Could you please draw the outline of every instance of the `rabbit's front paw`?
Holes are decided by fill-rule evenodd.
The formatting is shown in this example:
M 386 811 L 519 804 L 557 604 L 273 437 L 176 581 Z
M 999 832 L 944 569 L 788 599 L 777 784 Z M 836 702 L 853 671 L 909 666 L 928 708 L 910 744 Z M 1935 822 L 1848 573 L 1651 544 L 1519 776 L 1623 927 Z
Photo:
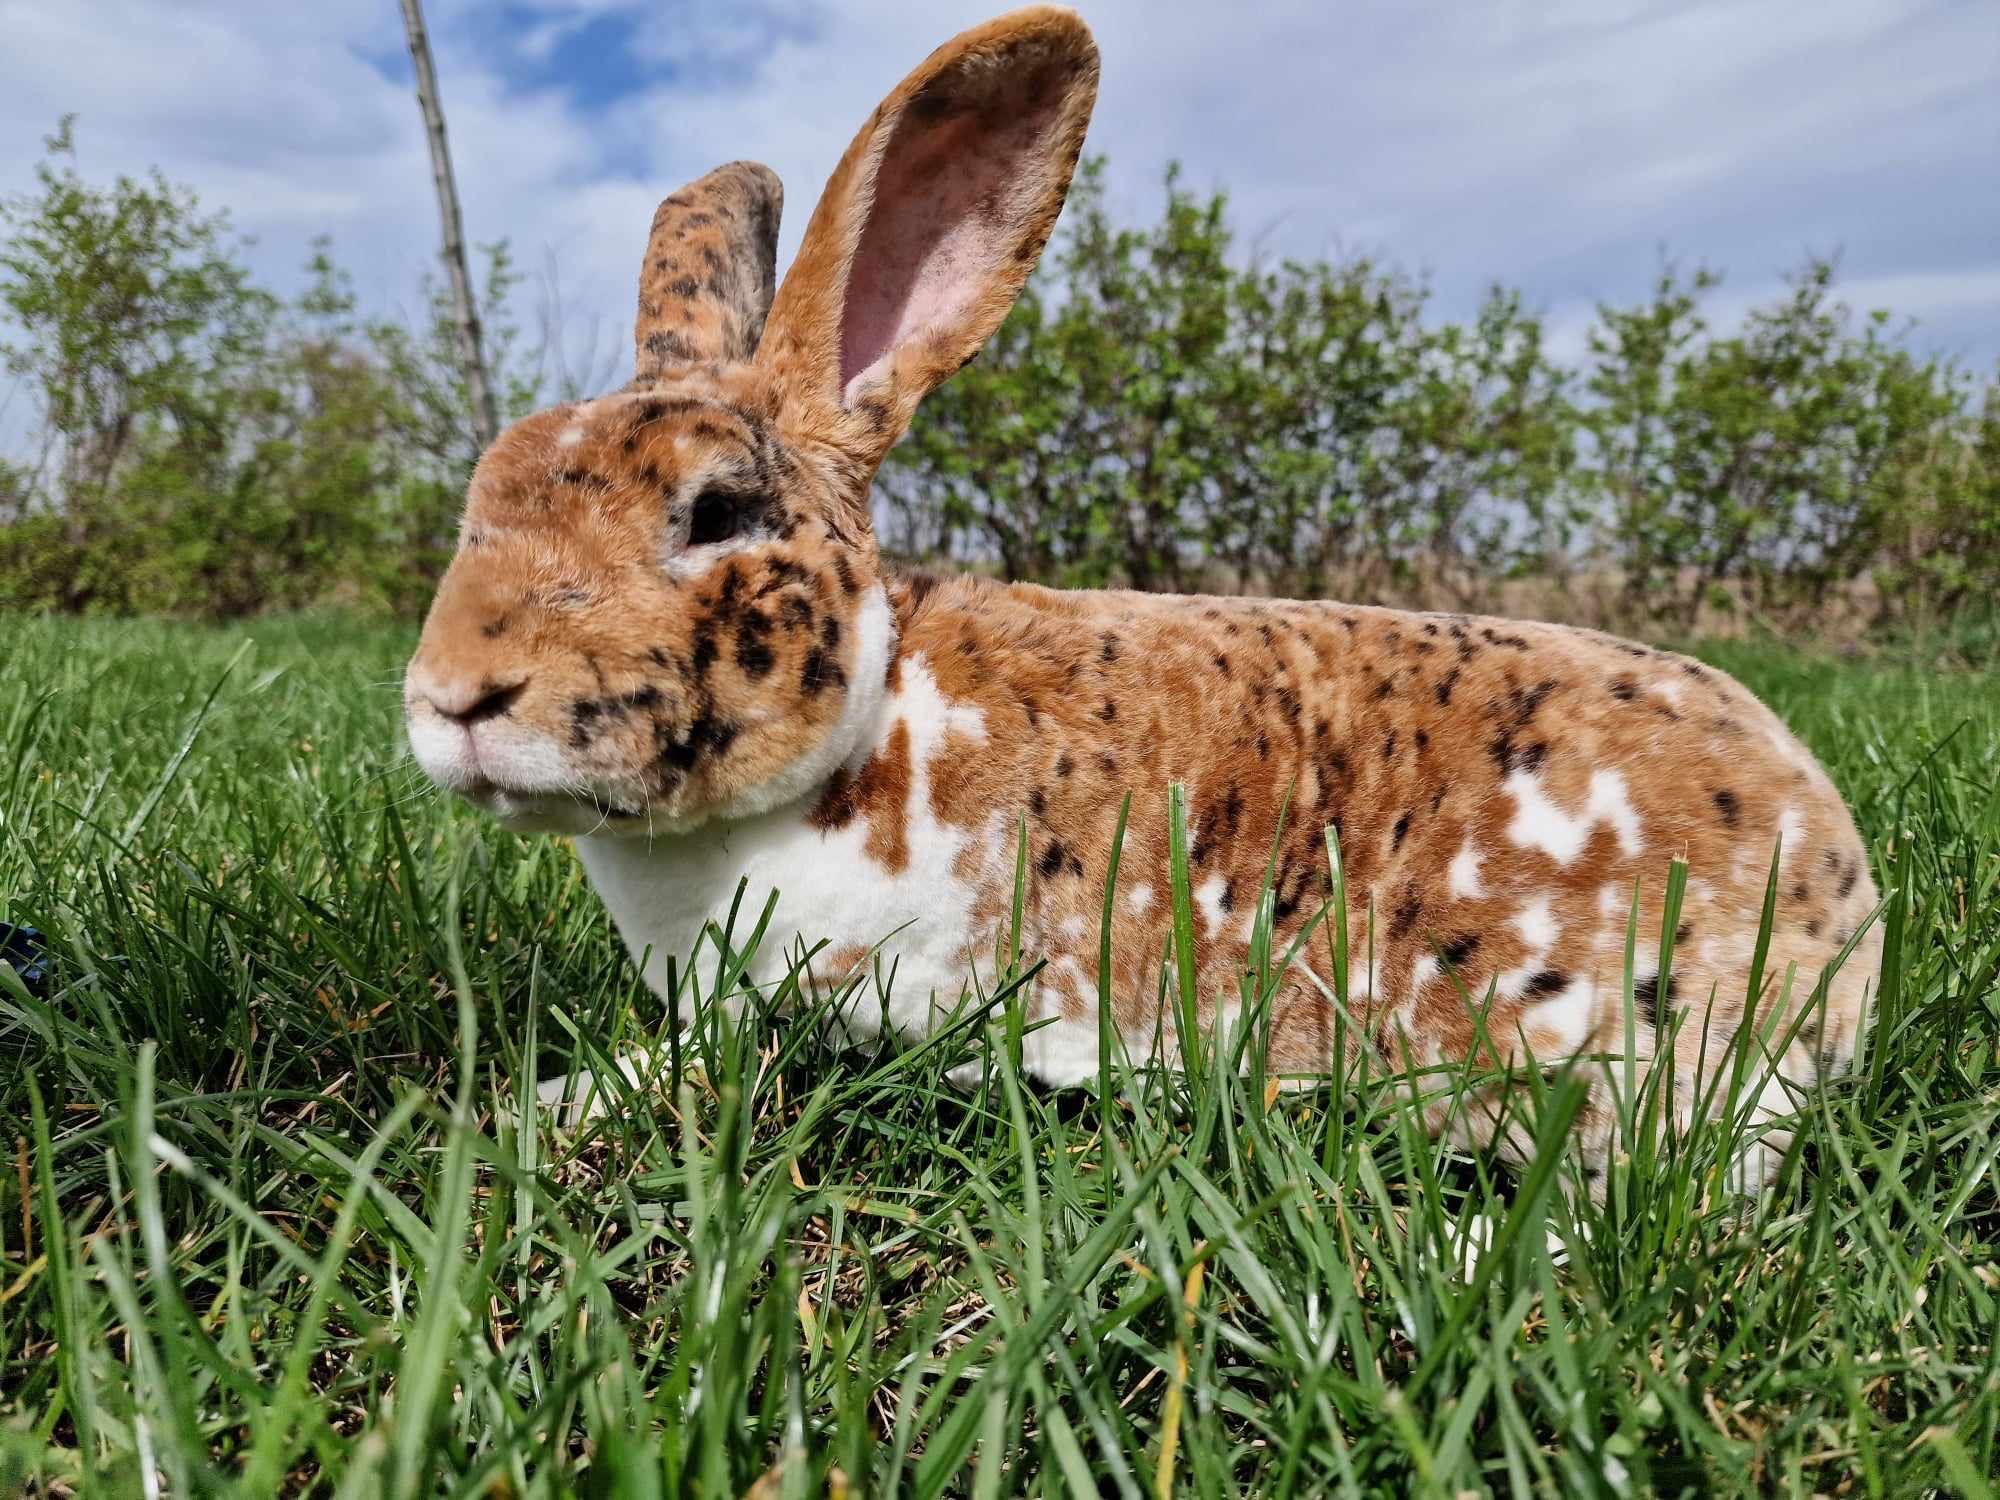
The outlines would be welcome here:
M 615 1061 L 623 1086 L 586 1069 L 545 1079 L 536 1085 L 537 1108 L 560 1129 L 572 1130 L 609 1115 L 622 1104 L 626 1091 L 646 1087 L 652 1077 L 652 1058 L 637 1052 L 620 1055 Z
M 975 1059 L 962 1063 L 945 1071 L 945 1079 L 953 1088 L 965 1093 L 972 1093 L 980 1087 L 987 1075 L 987 1066 L 983 1060 Z

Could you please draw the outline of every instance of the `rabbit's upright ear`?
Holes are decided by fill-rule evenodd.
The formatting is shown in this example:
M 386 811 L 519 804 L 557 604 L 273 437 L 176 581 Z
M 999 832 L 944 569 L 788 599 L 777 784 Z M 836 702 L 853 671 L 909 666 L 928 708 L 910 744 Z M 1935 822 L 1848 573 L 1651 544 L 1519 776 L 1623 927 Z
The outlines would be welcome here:
M 656 212 L 641 272 L 635 335 L 637 380 L 652 383 L 676 366 L 688 363 L 747 360 L 756 349 L 773 295 L 776 245 L 783 197 L 780 181 L 769 168 L 750 162 L 734 162 L 716 169 L 665 199 Z
M 813 214 L 794 264 L 777 295 L 757 358 L 809 421 L 860 458 L 877 460 L 904 430 L 919 399 L 966 363 L 1001 323 L 1045 245 L 1066 195 L 1095 98 L 1099 58 L 1090 33 L 1075 13 L 1052 6 L 1014 12 L 961 35 L 937 50 L 887 97 L 845 152 Z

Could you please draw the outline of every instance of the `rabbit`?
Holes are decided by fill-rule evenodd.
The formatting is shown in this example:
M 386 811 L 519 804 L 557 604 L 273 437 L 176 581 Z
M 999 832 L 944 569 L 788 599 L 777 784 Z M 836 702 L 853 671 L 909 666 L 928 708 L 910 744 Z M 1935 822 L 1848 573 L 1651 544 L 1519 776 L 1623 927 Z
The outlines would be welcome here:
M 1775 847 L 1779 897 L 1755 1024 L 1775 1055 L 1758 1079 L 1760 1117 L 1788 1114 L 1791 1092 L 1851 1062 L 1881 946 L 1866 850 L 1834 784 L 1773 713 L 1727 675 L 1693 660 L 1584 629 L 1331 603 L 1073 591 L 908 571 L 884 563 L 871 530 L 870 479 L 924 396 L 970 360 L 1005 317 L 1059 215 L 1094 104 L 1099 62 L 1091 34 L 1071 11 L 1034 6 L 971 29 L 932 53 L 871 114 L 833 172 L 782 287 L 773 287 L 782 187 L 768 168 L 722 166 L 660 204 L 642 265 L 631 385 L 531 415 L 500 435 L 471 476 L 459 540 L 406 673 L 407 737 L 424 773 L 514 830 L 568 835 L 627 946 L 656 990 L 747 883 L 745 911 L 777 899 L 750 981 L 773 983 L 805 944 L 814 985 L 894 973 L 885 999 L 854 1006 L 849 1025 L 921 1038 L 995 962 L 1011 931 L 1020 828 L 1028 835 L 1021 952 L 1040 959 L 1022 1061 L 1053 1087 L 1097 1077 L 1100 913 L 1121 800 L 1132 796 L 1111 921 L 1113 1031 L 1132 1057 L 1176 1056 L 1157 981 L 1171 930 L 1168 784 L 1183 782 L 1202 1026 L 1231 1024 L 1269 860 L 1271 953 L 1282 957 L 1327 900 L 1329 827 L 1342 850 L 1352 957 L 1348 1024 L 1338 1031 L 1325 942 L 1301 946 L 1268 1006 L 1268 1070 L 1305 1079 L 1331 1071 L 1337 1036 L 1399 1068 L 1469 1060 L 1503 1066 L 1625 1051 L 1627 921 L 1637 889 L 1636 1059 L 1673 1035 L 1681 1116 L 1739 1025 Z M 1481 1107 L 1424 1105 L 1432 1128 L 1515 1152 L 1496 1093 Z M 1599 1085 L 1574 1130 L 1588 1172 L 1613 1148 L 1614 1111 Z M 1669 860 L 1689 867 L 1669 985 L 1657 976 Z M 1776 1158 L 1768 1147 L 1746 1167 L 1753 1187 Z

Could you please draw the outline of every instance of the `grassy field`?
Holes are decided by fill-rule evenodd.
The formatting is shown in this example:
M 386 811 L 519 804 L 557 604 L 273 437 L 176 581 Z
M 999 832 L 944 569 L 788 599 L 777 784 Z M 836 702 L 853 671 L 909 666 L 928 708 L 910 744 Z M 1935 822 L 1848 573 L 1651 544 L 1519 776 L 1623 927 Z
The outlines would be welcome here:
M 1511 1175 L 1423 1140 L 1380 1078 L 1281 1095 L 1224 1066 L 1192 1079 L 1126 1075 L 1113 1100 L 1021 1087 L 1009 1062 L 1010 993 L 949 1038 L 915 1052 L 845 1050 L 819 1026 L 757 1008 L 667 1059 L 665 1088 L 574 1137 L 523 1114 L 534 1080 L 665 1027 L 564 844 L 515 840 L 425 791 L 400 749 L 396 682 L 407 636 L 325 619 L 228 631 L 7 621 L 0 665 L 0 919 L 44 932 L 46 978 L 31 987 L 0 967 L 0 1127 L 13 1158 L 0 1185 L 0 1493 L 453 1495 L 1300 1494 L 1988 1494 L 2000 1469 L 2000 676 L 1888 663 L 1813 661 L 1741 644 L 1705 653 L 1764 693 L 1813 745 L 1856 805 L 1889 898 L 1882 1024 L 1858 1071 L 1807 1103 L 1782 1182 L 1748 1213 L 1716 1187 L 1720 1132 L 1704 1131 L 1614 1166 L 1606 1206 L 1569 1202 L 1548 1168 Z M 1575 1081 L 1557 1078 L 1535 1105 L 1545 1134 L 1574 1106 Z M 967 1096 L 942 1079 L 970 1051 L 988 1056 L 988 1082 Z M 689 1006 L 733 983 L 720 967 L 689 978 Z

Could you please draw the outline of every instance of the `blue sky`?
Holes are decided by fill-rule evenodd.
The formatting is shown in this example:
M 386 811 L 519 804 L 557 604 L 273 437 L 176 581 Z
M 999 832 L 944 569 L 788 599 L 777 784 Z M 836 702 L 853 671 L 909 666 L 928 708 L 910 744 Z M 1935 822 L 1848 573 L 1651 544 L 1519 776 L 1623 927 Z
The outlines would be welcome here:
M 1192 185 L 1228 187 L 1243 236 L 1278 254 L 1365 250 L 1430 276 L 1442 314 L 1465 313 L 1494 279 L 1520 287 L 1549 321 L 1558 351 L 1576 354 L 1595 302 L 1643 297 L 1664 252 L 1726 272 L 1712 313 L 1727 325 L 1810 252 L 1840 253 L 1847 299 L 1916 318 L 1915 342 L 1990 369 L 2000 356 L 2000 7 L 1991 0 L 1636 3 L 1632 0 L 1208 4 L 1085 0 L 1105 58 L 1092 146 L 1110 158 L 1114 212 L 1150 217 L 1164 164 L 1179 158 Z M 748 0 L 724 5 L 682 0 L 429 0 L 469 228 L 478 240 L 509 237 L 527 269 L 556 283 L 572 363 L 608 380 L 624 376 L 632 279 L 656 199 L 719 161 L 748 156 L 774 165 L 789 190 L 781 257 L 789 257 L 827 170 L 874 102 L 933 45 L 999 6 L 958 0 Z M 233 212 L 268 280 L 291 286 L 312 235 L 329 232 L 371 306 L 406 307 L 437 238 L 396 0 L 0 0 L 0 192 L 25 186 L 41 136 L 71 110 L 88 173 L 158 166 Z

